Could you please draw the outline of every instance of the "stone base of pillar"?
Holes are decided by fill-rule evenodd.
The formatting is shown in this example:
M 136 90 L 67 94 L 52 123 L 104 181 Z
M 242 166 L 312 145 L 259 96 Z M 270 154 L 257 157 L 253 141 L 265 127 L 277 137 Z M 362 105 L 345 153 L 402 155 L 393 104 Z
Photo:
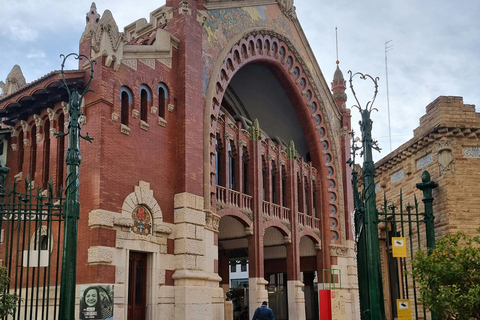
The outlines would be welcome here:
M 253 315 L 256 309 L 261 305 L 263 301 L 268 301 L 268 292 L 265 286 L 269 283 L 263 278 L 249 278 L 249 319 L 253 318 Z
M 340 270 L 342 283 L 337 284 L 335 285 L 336 289 L 341 289 L 345 302 L 345 311 L 349 318 L 349 319 L 356 320 L 360 320 L 359 297 L 358 279 L 357 270 L 357 265 L 355 255 L 355 243 L 352 241 L 347 241 L 345 246 L 336 246 L 332 245 L 331 248 L 332 255 L 337 257 L 337 265 L 332 265 L 332 269 Z M 327 290 L 329 287 L 329 283 L 324 286 Z M 321 288 L 321 284 L 319 282 L 319 288 Z
M 305 297 L 303 289 L 304 285 L 301 281 L 295 280 L 288 280 L 287 283 L 287 291 L 288 309 L 289 319 L 304 320 L 306 319 L 305 308 Z
M 202 197 L 188 193 L 175 194 L 174 221 L 175 225 L 174 242 L 174 257 L 173 261 L 175 270 L 172 277 L 174 281 L 174 308 L 175 320 L 203 320 L 207 319 L 218 320 L 224 320 L 225 314 L 225 297 L 224 290 L 220 286 L 221 278 L 215 271 L 215 259 L 218 259 L 218 250 L 214 244 L 214 233 L 216 229 L 218 217 L 213 217 L 204 212 L 204 203 Z
M 222 288 L 218 287 L 219 277 L 210 277 L 205 273 L 194 273 L 190 271 L 184 273 L 177 271 L 173 277 L 175 281 L 175 320 L 202 320 L 206 319 L 219 320 L 224 320 L 225 314 L 225 300 Z
M 227 320 L 233 320 L 233 302 L 231 301 L 225 301 L 224 308 L 224 319 Z

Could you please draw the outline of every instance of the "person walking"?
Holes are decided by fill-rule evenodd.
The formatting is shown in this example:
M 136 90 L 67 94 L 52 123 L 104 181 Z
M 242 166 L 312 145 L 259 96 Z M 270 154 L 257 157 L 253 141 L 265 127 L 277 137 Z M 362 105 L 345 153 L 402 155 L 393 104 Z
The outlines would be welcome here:
M 272 309 L 271 309 L 266 305 L 268 305 L 267 301 L 263 301 L 262 305 L 255 310 L 252 320 L 275 320 L 275 318 Z

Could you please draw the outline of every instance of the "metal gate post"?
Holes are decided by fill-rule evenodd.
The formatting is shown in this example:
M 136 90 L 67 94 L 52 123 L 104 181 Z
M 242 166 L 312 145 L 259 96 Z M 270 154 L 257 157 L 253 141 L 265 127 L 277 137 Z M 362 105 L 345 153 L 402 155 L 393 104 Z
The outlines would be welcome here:
M 432 253 L 436 246 L 435 241 L 434 222 L 433 207 L 432 203 L 434 199 L 432 196 L 432 190 L 438 186 L 438 184 L 431 180 L 429 172 L 425 170 L 422 174 L 422 183 L 417 183 L 416 186 L 419 189 L 423 191 L 423 198 L 422 200 L 424 204 L 425 214 L 426 232 L 426 236 L 428 252 Z
M 418 189 L 422 190 L 423 194 L 424 212 L 425 223 L 426 229 L 426 233 L 427 249 L 429 254 L 432 254 L 436 246 L 435 241 L 434 220 L 433 207 L 433 203 L 432 190 L 438 187 L 438 184 L 431 180 L 429 172 L 425 170 L 422 174 L 422 183 L 417 183 L 416 186 Z M 436 320 L 438 319 L 432 311 L 431 319 Z
M 64 244 L 63 248 L 60 298 L 59 319 L 66 320 L 75 320 L 75 314 L 76 269 L 77 253 L 77 241 L 78 221 L 80 213 L 79 192 L 79 181 L 78 177 L 81 160 L 81 155 L 79 145 L 79 137 L 91 142 L 93 139 L 88 136 L 83 137 L 80 133 L 80 122 L 82 114 L 80 109 L 83 98 L 87 92 L 93 77 L 93 63 L 90 61 L 91 72 L 90 79 L 85 88 L 82 95 L 78 94 L 76 82 L 72 93 L 64 77 L 64 67 L 66 59 L 72 55 L 77 59 L 85 58 L 88 60 L 86 56 L 72 53 L 66 56 L 60 55 L 63 57 L 62 68 L 63 87 L 67 90 L 69 97 L 68 112 L 69 110 L 69 129 L 68 133 L 63 135 L 69 135 L 69 144 L 66 156 L 67 171 L 66 192 L 66 200 L 64 206 Z

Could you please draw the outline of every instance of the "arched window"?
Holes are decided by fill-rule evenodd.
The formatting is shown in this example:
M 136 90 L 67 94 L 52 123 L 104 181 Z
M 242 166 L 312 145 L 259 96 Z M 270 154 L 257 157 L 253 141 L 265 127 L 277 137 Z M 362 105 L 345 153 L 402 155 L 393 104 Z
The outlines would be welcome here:
M 304 194 L 302 188 L 301 179 L 299 175 L 297 175 L 297 208 L 298 212 L 303 213 L 304 208 L 303 205 L 304 205 L 303 196 Z
M 267 167 L 268 165 L 265 161 L 264 157 L 262 157 L 262 200 L 265 201 L 266 201 L 267 197 L 267 182 L 268 184 L 267 177 Z
M 235 178 L 236 180 L 235 173 L 235 152 L 233 144 L 233 141 L 230 141 L 228 145 L 228 172 L 229 178 L 228 176 L 229 184 L 229 189 L 234 190 L 235 190 Z
M 121 123 L 127 126 L 128 126 L 129 118 L 130 106 L 133 102 L 132 94 L 129 88 L 122 86 L 120 89 L 121 109 Z
M 221 143 L 220 136 L 221 135 L 217 134 L 216 139 L 216 151 L 215 155 L 216 169 L 216 184 L 220 186 L 224 185 L 223 184 L 222 172 L 223 168 L 222 163 L 222 148 Z
M 50 171 L 49 173 L 50 163 L 50 121 L 48 118 L 45 120 L 44 127 L 44 131 L 43 152 L 43 168 L 42 172 L 43 176 L 42 181 L 42 186 L 45 190 L 46 189 L 48 184 Z
M 140 87 L 140 118 L 141 120 L 146 122 L 147 121 L 148 109 L 148 105 L 151 100 L 151 94 L 150 90 L 146 85 L 142 84 Z
M 65 137 L 60 135 L 57 139 L 57 166 L 56 177 L 57 189 L 60 190 L 64 185 L 64 178 L 65 156 Z M 59 134 L 64 133 L 65 117 L 62 112 L 58 117 L 58 126 L 57 131 Z
M 304 177 L 304 212 L 307 216 L 308 215 L 309 207 L 309 200 L 308 202 L 309 196 L 309 186 L 308 182 L 307 177 Z
M 157 89 L 159 102 L 158 107 L 159 113 L 159 117 L 165 119 L 166 108 L 167 106 L 167 102 L 169 98 L 168 87 L 163 83 L 159 83 Z
M 37 128 L 34 124 L 31 129 L 30 141 L 31 145 L 30 150 L 31 150 L 30 155 L 30 166 L 29 171 L 31 180 L 35 180 L 36 165 L 37 149 L 36 136 L 37 132 Z
M 277 180 L 276 173 L 275 162 L 273 161 L 272 160 L 270 168 L 271 170 L 271 181 L 272 197 L 271 202 L 277 204 L 276 188 Z
M 17 168 L 18 172 L 22 172 L 23 168 L 24 156 L 24 133 L 22 129 L 19 133 L 18 138 L 18 156 L 17 163 L 18 167 Z
M 285 169 L 283 166 L 280 171 L 281 173 L 282 192 L 282 205 L 283 207 L 287 207 L 287 199 L 286 194 L 287 196 L 286 187 L 287 187 L 286 180 L 286 176 Z
M 248 156 L 246 147 L 243 147 L 242 150 L 243 172 L 243 193 L 248 195 L 249 194 L 249 190 L 248 167 Z

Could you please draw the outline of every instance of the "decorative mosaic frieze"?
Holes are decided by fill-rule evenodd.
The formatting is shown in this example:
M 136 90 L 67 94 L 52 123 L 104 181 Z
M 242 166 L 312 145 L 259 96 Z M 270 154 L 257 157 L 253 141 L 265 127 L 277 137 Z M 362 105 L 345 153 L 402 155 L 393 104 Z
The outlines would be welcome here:
M 430 153 L 425 156 L 417 160 L 417 169 L 420 169 L 428 165 L 429 164 L 433 163 L 433 155 L 434 154 Z
M 463 147 L 462 149 L 463 157 L 466 158 L 480 158 L 480 147 Z
M 150 235 L 152 227 L 152 215 L 148 207 L 142 204 L 136 206 L 132 212 L 132 216 L 134 224 L 131 229 L 131 231 L 137 234 L 144 235 Z
M 391 175 L 391 182 L 392 184 L 404 178 L 405 174 L 404 175 L 404 170 L 402 169 L 396 172 Z

